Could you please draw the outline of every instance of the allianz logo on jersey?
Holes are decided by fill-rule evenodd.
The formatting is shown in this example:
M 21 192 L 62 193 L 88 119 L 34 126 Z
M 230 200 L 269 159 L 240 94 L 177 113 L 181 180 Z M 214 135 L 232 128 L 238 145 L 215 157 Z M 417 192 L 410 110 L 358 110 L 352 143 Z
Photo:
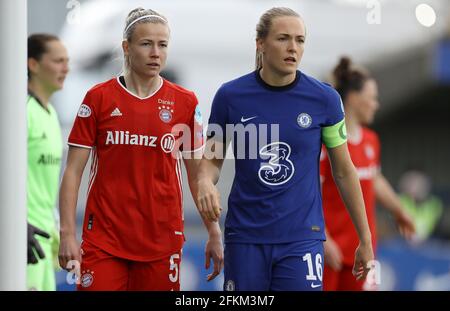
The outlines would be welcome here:
M 107 145 L 132 145 L 152 147 L 154 148 L 157 147 L 158 136 L 152 136 L 137 134 L 130 133 L 129 131 L 107 131 L 107 135 L 105 143 Z M 160 141 L 161 149 L 166 153 L 171 153 L 174 149 L 176 140 L 173 134 L 169 133 L 163 135 Z
M 61 161 L 61 157 L 55 157 L 54 155 L 50 154 L 41 154 L 39 157 L 38 162 L 36 163 L 43 165 L 60 165 Z

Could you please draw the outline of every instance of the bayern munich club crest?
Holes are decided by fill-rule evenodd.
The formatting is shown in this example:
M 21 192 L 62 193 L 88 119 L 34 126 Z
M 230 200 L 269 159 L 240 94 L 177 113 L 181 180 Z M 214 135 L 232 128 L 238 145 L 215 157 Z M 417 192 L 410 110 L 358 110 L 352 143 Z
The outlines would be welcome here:
M 172 115 L 174 112 L 174 110 L 170 107 L 164 105 L 158 107 L 159 111 L 159 116 L 162 122 L 163 121 L 165 123 L 169 123 L 172 119 Z
M 83 271 L 83 272 L 80 279 L 80 283 L 83 288 L 86 288 L 91 286 L 94 280 L 94 275 L 93 277 L 94 272 L 89 270 L 85 271 Z

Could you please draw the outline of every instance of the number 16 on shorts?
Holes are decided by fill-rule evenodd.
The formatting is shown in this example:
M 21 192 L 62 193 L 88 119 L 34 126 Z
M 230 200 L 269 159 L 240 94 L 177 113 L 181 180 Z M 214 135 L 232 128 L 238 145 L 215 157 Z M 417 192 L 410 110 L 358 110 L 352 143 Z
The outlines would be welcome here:
M 305 277 L 307 282 L 310 282 L 311 289 L 317 289 L 322 288 L 323 266 L 322 254 L 318 253 L 314 255 L 310 253 L 306 253 L 302 258 L 303 262 L 307 265 L 307 273 Z

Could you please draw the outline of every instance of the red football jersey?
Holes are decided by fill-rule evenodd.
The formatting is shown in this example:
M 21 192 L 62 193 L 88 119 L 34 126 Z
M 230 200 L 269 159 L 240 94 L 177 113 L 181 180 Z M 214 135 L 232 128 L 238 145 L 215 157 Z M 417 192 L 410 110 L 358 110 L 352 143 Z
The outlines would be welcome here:
M 322 150 L 320 166 L 320 173 L 322 181 L 322 191 L 324 215 L 327 231 L 340 247 L 343 254 L 343 263 L 347 265 L 353 265 L 355 252 L 359 242 L 356 230 L 341 198 L 333 178 L 330 163 L 324 147 Z M 368 221 L 372 236 L 373 249 L 375 250 L 376 225 L 375 210 L 375 200 L 374 179 L 379 170 L 380 156 L 380 147 L 377 134 L 368 128 L 363 127 L 360 142 L 352 142 L 348 141 L 348 147 L 351 158 L 358 172 L 366 209 Z
M 83 230 L 83 239 L 115 256 L 138 261 L 146 261 L 157 260 L 180 250 L 184 242 L 183 225 L 181 162 L 180 152 L 192 152 L 203 147 L 203 135 L 202 122 L 197 100 L 194 93 L 163 79 L 158 90 L 145 98 L 136 97 L 122 85 L 118 77 L 97 85 L 88 91 L 80 108 L 68 140 L 68 145 L 91 148 L 92 160 Z

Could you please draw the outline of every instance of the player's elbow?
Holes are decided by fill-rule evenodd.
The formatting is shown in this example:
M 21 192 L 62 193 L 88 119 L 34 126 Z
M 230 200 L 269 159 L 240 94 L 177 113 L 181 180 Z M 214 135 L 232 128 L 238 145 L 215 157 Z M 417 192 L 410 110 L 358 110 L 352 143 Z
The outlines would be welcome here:
M 352 162 L 347 162 L 335 167 L 333 167 L 333 177 L 335 181 L 346 180 L 347 178 L 351 178 L 357 174 L 354 166 Z

